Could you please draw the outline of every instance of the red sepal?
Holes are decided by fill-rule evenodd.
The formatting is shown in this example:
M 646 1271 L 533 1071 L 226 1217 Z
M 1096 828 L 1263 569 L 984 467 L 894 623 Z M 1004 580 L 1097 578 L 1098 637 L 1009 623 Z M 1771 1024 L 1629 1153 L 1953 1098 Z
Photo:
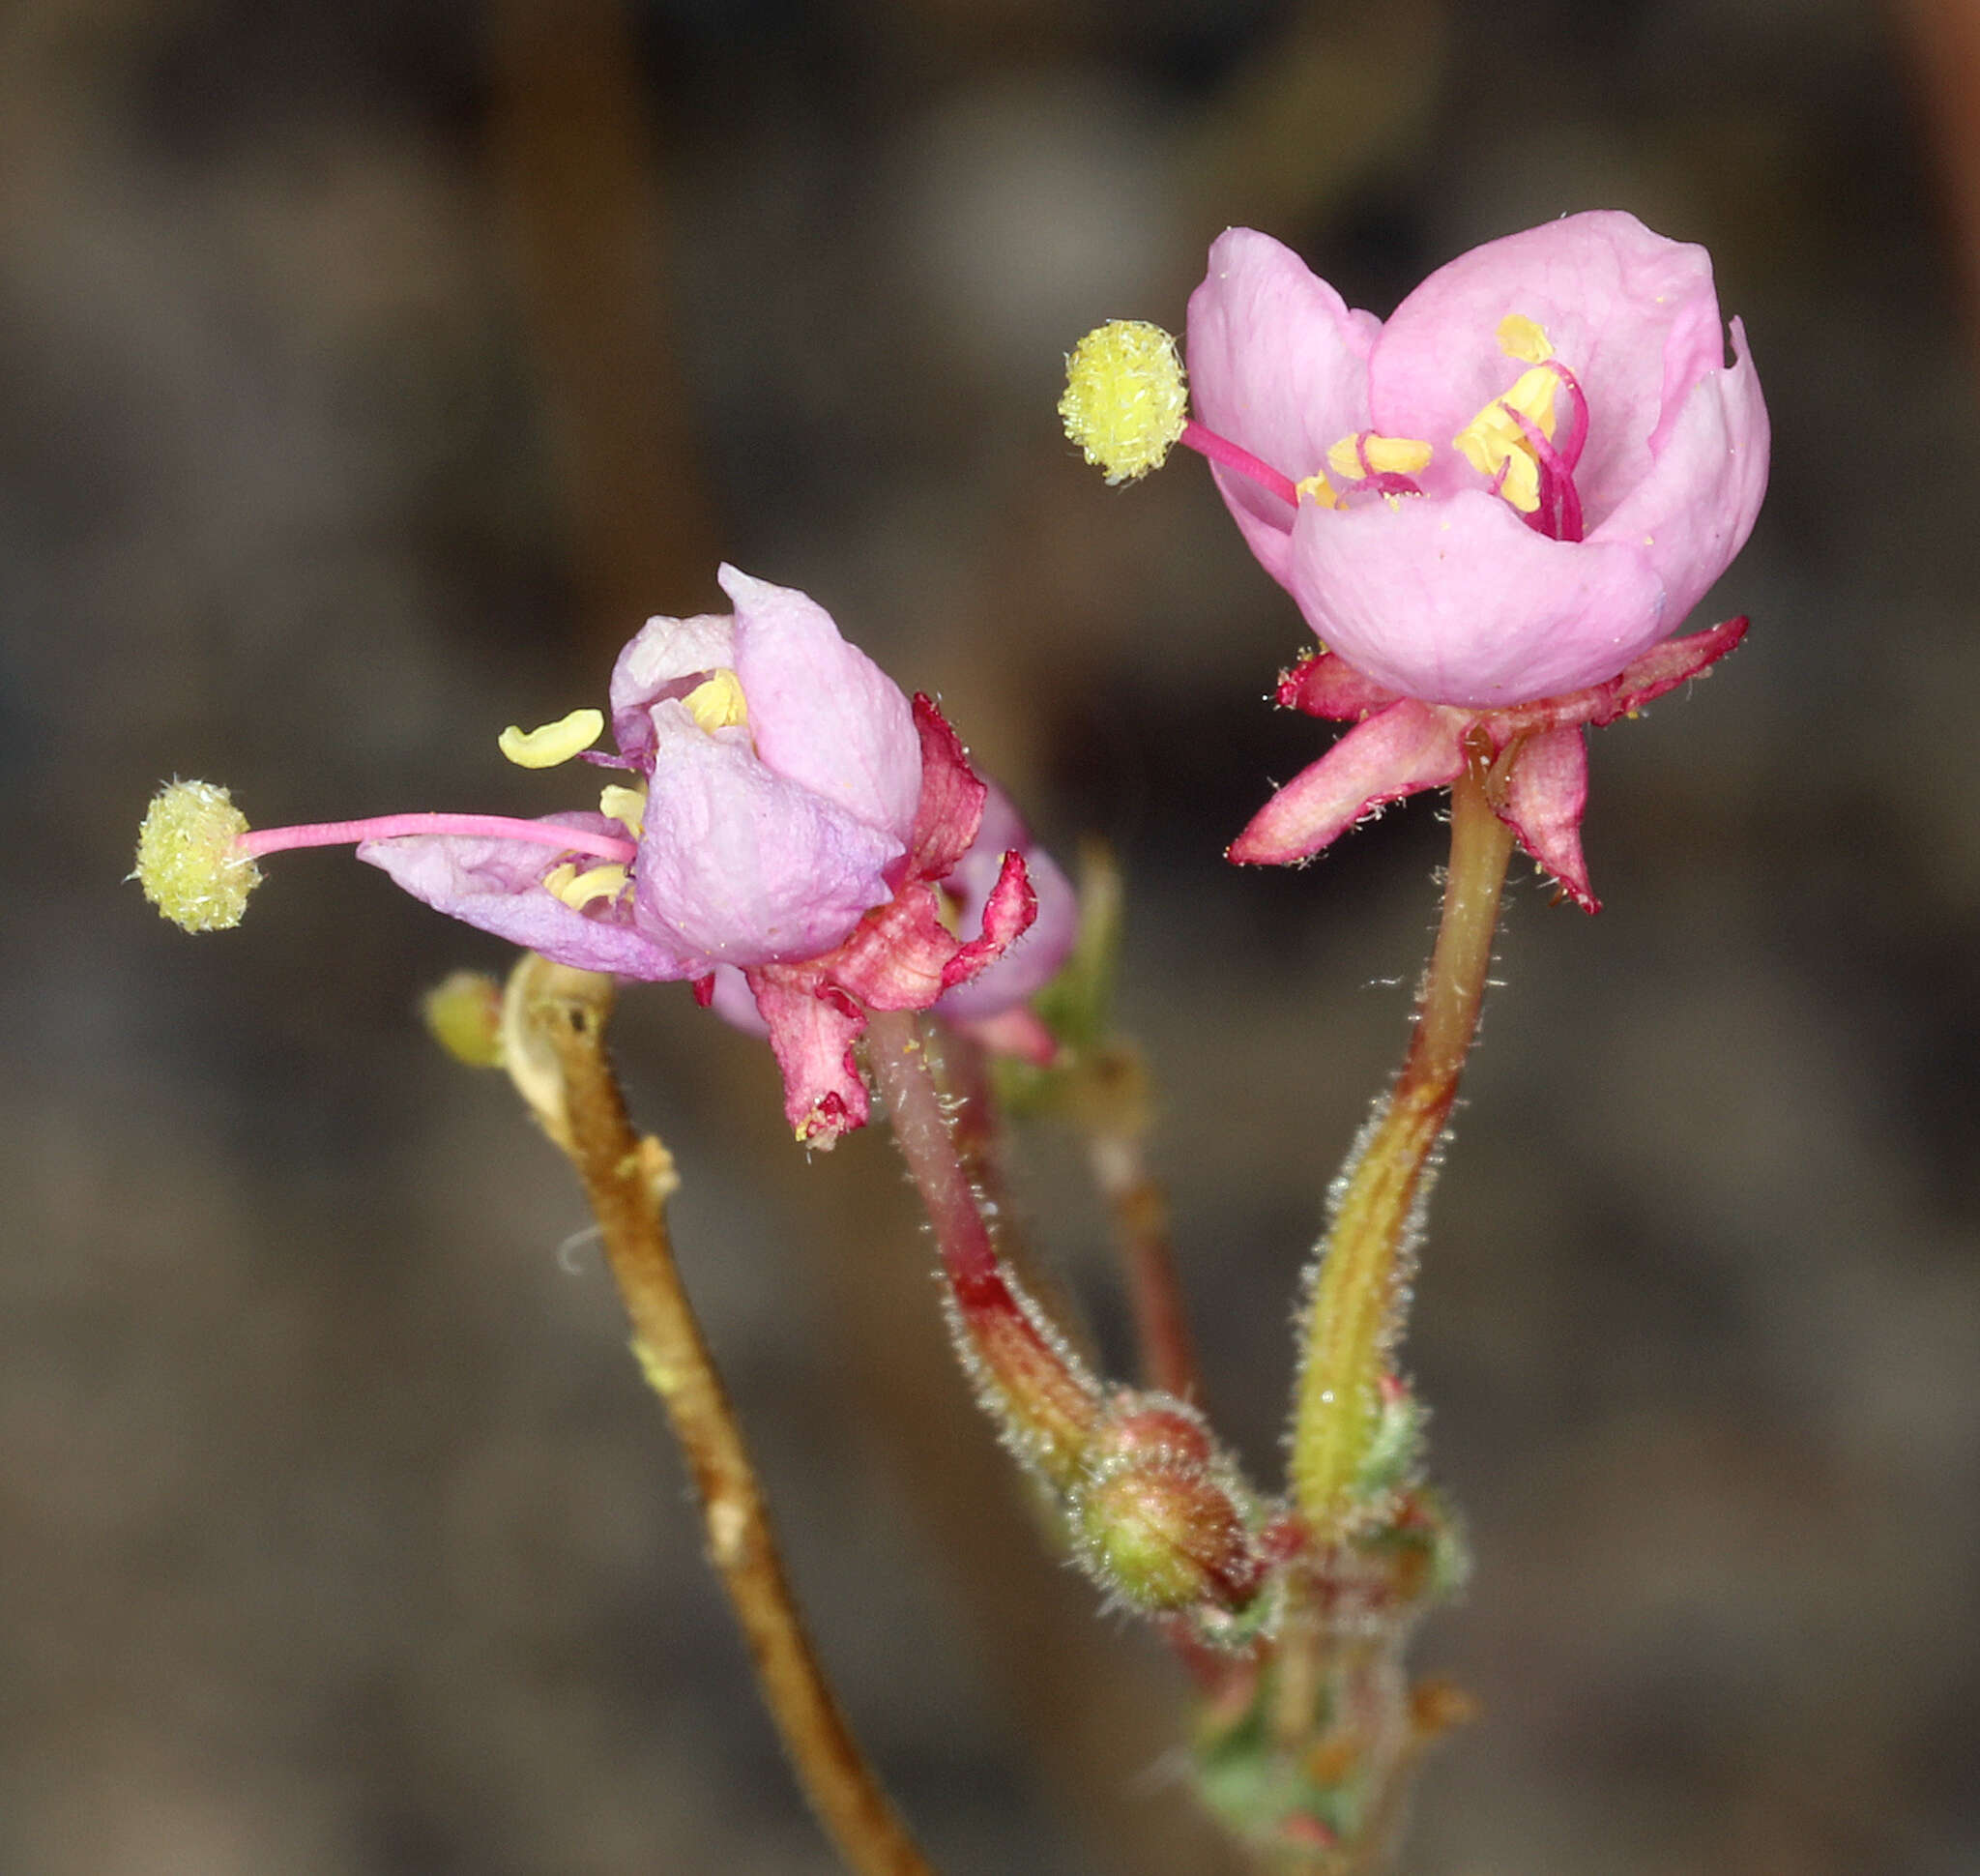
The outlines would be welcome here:
M 1496 758 L 1514 747 L 1497 810 L 1528 851 L 1586 911 L 1598 911 L 1581 846 L 1580 828 L 1588 790 L 1584 727 L 1609 724 L 1703 673 L 1743 640 L 1749 622 L 1739 616 L 1698 633 L 1663 642 L 1602 685 L 1495 711 L 1402 700 L 1326 651 L 1315 653 L 1282 675 L 1276 695 L 1280 705 L 1333 719 L 1361 718 L 1325 754 L 1278 791 L 1227 851 L 1238 864 L 1296 864 L 1314 856 L 1358 821 L 1400 798 L 1455 780 L 1468 744 L 1481 730 Z

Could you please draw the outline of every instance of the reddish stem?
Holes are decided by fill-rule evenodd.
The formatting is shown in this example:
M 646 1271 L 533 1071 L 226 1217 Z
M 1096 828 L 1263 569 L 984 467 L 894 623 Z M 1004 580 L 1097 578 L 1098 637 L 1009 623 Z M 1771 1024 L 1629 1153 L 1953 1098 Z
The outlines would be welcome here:
M 977 1377 L 1011 1431 L 1021 1436 L 1042 1471 L 1063 1488 L 1071 1482 L 1099 1417 L 1099 1389 L 1006 1273 L 958 1150 L 929 1059 L 930 1042 L 915 1011 L 871 1011 L 866 1032 L 867 1059 L 888 1112 L 892 1132 L 935 1235 L 961 1335 L 977 1366 Z

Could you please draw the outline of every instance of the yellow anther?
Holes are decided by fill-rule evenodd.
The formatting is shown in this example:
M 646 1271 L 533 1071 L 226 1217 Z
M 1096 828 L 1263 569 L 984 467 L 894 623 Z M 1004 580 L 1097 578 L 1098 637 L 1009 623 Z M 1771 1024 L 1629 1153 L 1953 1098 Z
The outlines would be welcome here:
M 580 911 L 597 899 L 615 900 L 626 886 L 627 877 L 626 865 L 607 864 L 580 872 L 573 863 L 565 862 L 548 873 L 542 883 L 545 889 L 571 909 Z
M 1110 484 L 1137 479 L 1161 465 L 1189 420 L 1183 369 L 1174 338 L 1160 327 L 1142 321 L 1113 321 L 1085 336 L 1067 359 L 1067 385 L 1058 408 L 1069 439 L 1080 446 L 1088 461 L 1102 468 Z
M 1538 366 L 1524 372 L 1508 391 L 1484 408 L 1453 440 L 1454 447 L 1485 477 L 1498 477 L 1502 464 L 1505 472 L 1499 492 L 1518 511 L 1531 514 L 1539 506 L 1538 461 L 1517 418 L 1524 417 L 1543 437 L 1552 438 L 1556 423 L 1555 395 L 1561 380 L 1550 366 Z
M 249 827 L 225 788 L 198 781 L 176 781 L 161 789 L 152 802 L 141 826 L 133 875 L 162 916 L 189 931 L 230 928 L 241 922 L 248 897 L 262 876 L 254 859 L 239 852 L 234 843 Z
M 1328 467 L 1339 476 L 1359 479 L 1373 472 L 1413 475 L 1429 465 L 1435 451 L 1429 443 L 1408 438 L 1389 437 L 1371 432 L 1357 432 L 1343 438 L 1330 447 L 1326 459 Z
M 1324 473 L 1317 473 L 1296 484 L 1296 491 L 1300 497 L 1312 500 L 1319 507 L 1336 510 L 1340 505 L 1339 498 Z
M 1541 365 L 1556 355 L 1546 333 L 1535 321 L 1522 314 L 1511 313 L 1501 321 L 1497 334 L 1499 344 L 1505 355 L 1530 365 Z
M 1561 380 L 1551 367 L 1541 366 L 1527 370 L 1493 407 L 1502 404 L 1524 416 L 1551 440 L 1556 425 L 1555 395 Z
M 512 764 L 537 770 L 560 765 L 593 746 L 604 728 L 604 715 L 596 708 L 574 710 L 562 719 L 526 733 L 514 724 L 505 729 L 498 741 L 501 751 Z
M 747 723 L 748 715 L 746 700 L 737 673 L 727 667 L 715 671 L 684 699 L 684 707 L 700 727 L 709 732 Z
M 620 821 L 636 839 L 643 834 L 643 818 L 647 801 L 647 789 L 642 785 L 629 787 L 614 784 L 602 788 L 599 800 L 600 811 L 609 818 Z

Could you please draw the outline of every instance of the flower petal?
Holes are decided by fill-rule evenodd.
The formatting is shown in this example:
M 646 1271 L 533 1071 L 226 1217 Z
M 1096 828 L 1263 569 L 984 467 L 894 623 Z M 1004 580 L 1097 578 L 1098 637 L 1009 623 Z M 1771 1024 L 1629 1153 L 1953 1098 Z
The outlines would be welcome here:
M 1515 380 L 1523 366 L 1505 357 L 1497 341 L 1500 323 L 1510 313 L 1537 321 L 1589 400 L 1590 430 L 1575 478 L 1587 514 L 1599 517 L 1649 470 L 1652 439 L 1667 409 L 1680 402 L 1699 373 L 1719 362 L 1703 336 L 1716 342 L 1719 317 L 1709 257 L 1704 249 L 1657 236 L 1626 212 L 1599 211 L 1571 216 L 1480 246 L 1439 269 L 1411 293 L 1383 329 L 1369 365 L 1373 425 L 1382 433 L 1423 438 L 1441 448 Z
M 1666 614 L 1673 628 L 1681 623 L 1740 550 L 1753 529 L 1768 482 L 1770 424 L 1739 320 L 1732 329 L 1737 363 L 1730 369 L 1714 370 L 1695 384 L 1674 413 L 1657 458 L 1645 477 L 1596 529 L 1590 539 L 1638 543 L 1667 588 Z
M 542 888 L 541 880 L 559 860 L 554 849 L 520 841 L 443 835 L 418 835 L 362 842 L 355 857 L 383 870 L 413 896 L 458 920 L 568 965 L 645 981 L 672 981 L 692 975 L 691 961 L 634 924 L 632 912 L 624 905 L 590 913 L 573 910 Z M 543 816 L 547 824 L 594 832 L 613 831 L 617 824 L 592 812 Z
M 637 908 L 643 924 L 662 940 L 702 960 L 748 966 L 815 956 L 843 941 L 865 911 L 891 896 L 886 873 L 905 851 L 900 840 L 759 761 L 742 727 L 706 733 L 676 701 L 653 709 L 654 752 L 644 833 L 635 870 Z
M 865 1028 L 866 1016 L 850 996 L 801 967 L 770 966 L 746 973 L 783 1078 L 786 1115 L 801 1144 L 828 1151 L 842 1134 L 866 1125 L 870 1100 L 851 1047 Z
M 735 667 L 748 704 L 749 727 L 758 754 L 769 768 L 904 842 L 913 827 L 920 789 L 920 751 L 908 698 L 865 654 L 843 640 L 828 611 L 801 592 L 756 580 L 724 564 L 717 577 L 736 605 Z
M 1187 363 L 1194 415 L 1206 427 L 1238 444 L 1296 482 L 1321 470 L 1330 444 L 1368 425 L 1367 360 L 1381 324 L 1369 313 L 1349 309 L 1337 292 L 1282 244 L 1250 229 L 1228 229 L 1210 248 L 1208 276 L 1191 296 L 1187 317 Z M 1213 471 L 1218 487 L 1255 555 L 1281 584 L 1289 581 L 1292 511 L 1250 480 L 1219 468 Z
M 621 652 L 610 679 L 609 697 L 614 733 L 623 753 L 637 756 L 649 752 L 653 740 L 649 711 L 657 701 L 688 693 L 709 672 L 735 664 L 733 620 L 725 615 L 702 615 L 682 619 L 660 616 L 650 619 Z
M 1279 790 L 1229 848 L 1227 857 L 1238 864 L 1291 864 L 1309 859 L 1366 815 L 1387 803 L 1455 779 L 1465 765 L 1460 740 L 1463 718 L 1408 698 L 1375 715 L 1343 735 L 1325 755 Z
M 1410 697 L 1436 703 L 1499 708 L 1606 681 L 1667 631 L 1663 585 L 1641 546 L 1617 540 L 1560 542 L 1534 533 L 1505 503 L 1478 489 L 1443 498 L 1401 498 L 1342 511 L 1303 509 L 1294 530 L 1293 594 L 1316 634 L 1367 677 Z
M 1591 889 L 1579 835 L 1589 785 L 1585 732 L 1576 724 L 1542 731 L 1528 741 L 1513 760 L 1501 819 L 1513 830 L 1523 847 L 1557 879 L 1573 900 L 1590 915 L 1601 908 Z

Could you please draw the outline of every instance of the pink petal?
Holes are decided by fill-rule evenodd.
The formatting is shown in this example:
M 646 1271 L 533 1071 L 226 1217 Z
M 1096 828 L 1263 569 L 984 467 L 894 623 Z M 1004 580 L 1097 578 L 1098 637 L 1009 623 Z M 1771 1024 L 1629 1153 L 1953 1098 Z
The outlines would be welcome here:
M 1592 539 L 1636 544 L 1659 572 L 1667 591 L 1666 613 L 1672 627 L 1681 624 L 1744 544 L 1756 521 L 1768 479 L 1770 437 L 1768 418 L 1740 321 L 1732 322 L 1737 363 L 1730 369 L 1715 370 L 1698 382 L 1676 410 L 1656 460 L 1644 479 L 1593 532 Z
M 1708 255 L 1703 249 L 1659 237 L 1625 212 L 1598 211 L 1567 217 L 1475 248 L 1434 273 L 1406 299 L 1383 329 L 1369 363 L 1373 426 L 1383 433 L 1421 438 L 1441 449 L 1526 368 L 1502 353 L 1496 335 L 1502 319 L 1517 312 L 1537 322 L 1576 375 L 1589 403 L 1591 427 L 1576 478 L 1587 511 L 1599 516 L 1649 470 L 1652 440 L 1668 405 L 1680 399 L 1713 356 L 1700 342 L 1704 331 L 1717 332 L 1718 312 Z
M 955 1026 L 994 1053 L 1015 1057 L 1038 1068 L 1050 1068 L 1058 1058 L 1058 1043 L 1049 1027 L 1030 1009 L 1020 1005 L 1005 1010 L 994 1016 L 955 1020 Z
M 1577 725 L 1564 725 L 1531 736 L 1513 760 L 1501 819 L 1512 829 L 1527 852 L 1555 877 L 1576 903 L 1591 915 L 1600 908 L 1592 893 L 1579 835 L 1587 794 L 1587 760 L 1584 731 Z
M 1303 509 L 1294 530 L 1293 594 L 1316 634 L 1367 677 L 1409 697 L 1443 704 L 1497 709 L 1604 682 L 1668 631 L 1662 583 L 1640 544 L 1607 539 L 1576 542 L 1551 541 L 1529 529 L 1507 504 L 1479 489 L 1448 497 L 1375 502 L 1347 511 Z
M 710 984 L 710 993 L 704 1003 L 731 1026 L 761 1039 L 768 1035 L 755 996 L 743 972 L 732 966 L 719 967 L 705 980 Z
M 842 1134 L 867 1124 L 870 1102 L 851 1047 L 865 1028 L 865 1014 L 848 995 L 801 969 L 772 965 L 746 973 L 781 1072 L 785 1089 L 785 1112 L 801 1145 L 829 1150 Z
M 742 727 L 709 734 L 696 725 L 679 702 L 664 702 L 650 713 L 655 738 L 645 828 L 635 871 L 637 908 L 642 923 L 658 938 L 710 964 L 725 961 L 745 966 L 815 956 L 842 942 L 865 911 L 891 896 L 888 873 L 904 850 L 897 839 L 758 761 Z
M 864 654 L 842 639 L 829 613 L 803 593 L 756 580 L 724 564 L 717 577 L 736 605 L 734 664 L 748 705 L 750 733 L 758 754 L 769 768 L 905 843 L 914 822 L 920 792 L 920 748 L 906 694 Z
M 666 698 L 684 695 L 714 669 L 734 666 L 733 620 L 726 615 L 702 615 L 684 619 L 655 617 L 622 649 L 610 680 L 609 698 L 613 728 L 622 753 L 641 755 L 652 747 L 651 706 Z
M 1332 286 L 1315 277 L 1290 249 L 1251 229 L 1229 229 L 1211 247 L 1207 277 L 1190 297 L 1187 319 L 1187 360 L 1193 414 L 1206 427 L 1235 442 L 1296 482 L 1322 469 L 1329 445 L 1367 425 L 1367 360 L 1380 325 L 1369 313 L 1350 310 Z M 1289 579 L 1291 509 L 1249 480 L 1219 468 L 1213 471 L 1218 487 L 1251 548 L 1268 572 L 1285 584 Z
M 908 845 L 912 872 L 919 878 L 946 878 L 963 859 L 977 836 L 988 797 L 988 786 L 971 769 L 965 748 L 933 701 L 917 692 L 912 706 L 921 749 L 921 793 Z
M 1275 794 L 1228 850 L 1228 858 L 1238 864 L 1291 864 L 1310 858 L 1373 810 L 1389 802 L 1454 780 L 1465 766 L 1459 740 L 1462 719 L 1409 698 L 1385 709 L 1344 734 L 1326 753 Z
M 1354 721 L 1398 700 L 1398 693 L 1369 679 L 1337 655 L 1325 649 L 1302 658 L 1292 669 L 1282 673 L 1274 700 L 1280 707 L 1298 710 L 1316 718 Z
M 631 910 L 620 907 L 584 914 L 564 904 L 541 887 L 541 879 L 559 861 L 555 850 L 521 842 L 454 836 L 414 836 L 363 842 L 355 857 L 383 870 L 413 896 L 471 925 L 571 966 L 645 981 L 673 981 L 692 974 L 691 961 L 634 924 Z M 543 817 L 550 824 L 602 832 L 616 826 L 600 814 L 572 813 Z

